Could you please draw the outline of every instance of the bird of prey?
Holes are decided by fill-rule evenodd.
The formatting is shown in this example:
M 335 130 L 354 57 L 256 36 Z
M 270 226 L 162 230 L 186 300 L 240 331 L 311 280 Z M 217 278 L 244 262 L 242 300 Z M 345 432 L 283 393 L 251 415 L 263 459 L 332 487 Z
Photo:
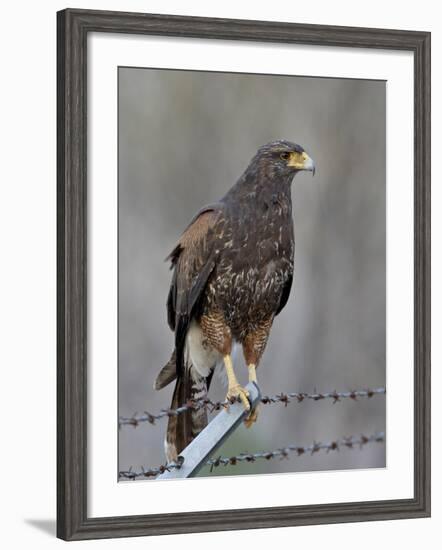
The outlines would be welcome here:
M 256 381 L 256 371 L 265 348 L 274 319 L 287 303 L 293 279 L 294 235 L 292 215 L 291 184 L 294 176 L 300 171 L 315 171 L 314 163 L 301 146 L 285 140 L 277 140 L 260 147 L 240 178 L 219 202 L 202 208 L 193 219 L 168 257 L 173 273 L 167 303 L 168 324 L 175 334 L 175 348 L 169 361 L 157 376 L 154 387 L 159 390 L 176 379 L 171 407 L 176 408 L 192 400 L 206 397 L 215 366 L 223 362 L 228 382 L 227 399 L 239 398 L 246 409 L 250 410 L 247 392 L 238 382 L 231 357 L 233 344 L 241 344 L 248 371 L 249 381 Z M 176 460 L 178 455 L 207 424 L 207 411 L 203 408 L 169 417 L 165 445 L 166 455 L 169 462 Z M 250 411 L 245 423 L 248 427 L 256 420 L 256 411 Z

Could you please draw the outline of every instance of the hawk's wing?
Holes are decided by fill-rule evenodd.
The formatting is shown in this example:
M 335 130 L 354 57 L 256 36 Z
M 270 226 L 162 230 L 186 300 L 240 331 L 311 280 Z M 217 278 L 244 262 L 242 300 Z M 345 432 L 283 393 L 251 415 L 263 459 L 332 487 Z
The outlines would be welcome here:
M 293 279 L 293 273 L 291 273 L 288 278 L 284 285 L 279 305 L 277 310 L 275 314 L 275 316 L 279 314 L 285 306 L 287 303 L 290 293 L 292 285 Z
M 171 267 L 174 271 L 167 301 L 168 322 L 171 329 L 175 331 L 176 363 L 178 376 L 182 371 L 185 339 L 189 323 L 197 312 L 204 294 L 207 282 L 216 265 L 216 260 L 220 247 L 214 246 L 218 238 L 220 225 L 223 223 L 222 206 L 217 204 L 203 208 L 195 217 L 181 236 L 178 243 L 167 259 L 171 260 Z

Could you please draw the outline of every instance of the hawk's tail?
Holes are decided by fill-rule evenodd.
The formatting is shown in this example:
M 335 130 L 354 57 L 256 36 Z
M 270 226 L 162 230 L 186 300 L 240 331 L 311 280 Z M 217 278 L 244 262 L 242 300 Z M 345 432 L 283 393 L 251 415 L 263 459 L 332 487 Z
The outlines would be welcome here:
M 175 461 L 181 452 L 206 426 L 208 422 L 208 416 L 205 407 L 194 410 L 188 410 L 180 414 L 169 417 L 165 442 L 165 448 L 167 460 L 169 462 Z M 208 389 L 207 384 L 207 378 L 200 375 L 190 362 L 186 362 L 182 373 L 176 380 L 171 406 L 173 410 L 185 404 L 190 400 L 197 400 L 206 397 Z M 175 351 L 167 364 L 160 372 L 155 382 L 154 389 L 160 389 L 175 379 L 176 375 Z

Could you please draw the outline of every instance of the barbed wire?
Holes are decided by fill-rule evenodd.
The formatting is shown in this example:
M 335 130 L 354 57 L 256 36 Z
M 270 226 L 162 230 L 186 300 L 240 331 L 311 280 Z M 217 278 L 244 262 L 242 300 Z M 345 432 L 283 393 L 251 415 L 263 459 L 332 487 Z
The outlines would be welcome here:
M 302 402 L 306 400 L 319 401 L 328 399 L 335 403 L 347 398 L 355 401 L 359 398 L 370 398 L 376 395 L 386 395 L 386 387 L 378 387 L 380 388 L 347 391 L 312 392 L 314 393 L 298 392 L 282 393 L 271 396 L 263 396 L 260 403 L 267 404 L 281 403 L 287 406 L 291 401 Z M 167 417 L 177 416 L 189 410 L 197 410 L 205 407 L 210 412 L 218 411 L 229 406 L 235 402 L 235 397 L 229 400 L 219 401 L 213 401 L 208 398 L 194 400 L 190 400 L 178 408 L 168 408 L 162 409 L 158 414 L 153 414 L 146 411 L 142 414 L 136 413 L 130 417 L 119 417 L 119 429 L 123 426 L 131 426 L 136 427 L 140 424 L 147 423 L 154 425 L 156 421 L 162 418 Z
M 219 466 L 236 465 L 243 462 L 251 463 L 261 459 L 269 460 L 275 458 L 283 459 L 288 458 L 293 454 L 297 456 L 306 455 L 312 455 L 320 451 L 338 451 L 342 448 L 353 449 L 357 447 L 361 448 L 370 443 L 378 443 L 385 442 L 385 432 L 379 432 L 368 436 L 364 435 L 345 437 L 324 443 L 318 442 L 314 442 L 309 446 L 290 445 L 275 450 L 250 453 L 243 452 L 237 455 L 226 457 L 211 458 L 205 463 L 210 467 L 210 471 Z M 138 472 L 132 470 L 132 466 L 129 470 L 119 472 L 119 479 L 135 480 L 141 478 L 145 478 L 154 477 L 167 471 L 180 468 L 185 460 L 181 456 L 179 461 L 153 468 L 146 469 L 142 467 Z

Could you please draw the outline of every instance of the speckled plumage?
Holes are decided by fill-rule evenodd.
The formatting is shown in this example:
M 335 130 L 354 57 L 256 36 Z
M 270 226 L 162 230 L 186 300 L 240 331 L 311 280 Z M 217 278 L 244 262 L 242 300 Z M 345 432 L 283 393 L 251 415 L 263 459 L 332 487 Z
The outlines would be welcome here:
M 242 345 L 247 364 L 259 364 L 274 318 L 286 304 L 292 284 L 294 253 L 294 236 L 291 195 L 291 183 L 296 172 L 303 169 L 314 170 L 312 162 L 299 145 L 281 140 L 261 147 L 241 177 L 219 202 L 202 209 L 193 220 L 170 255 L 173 273 L 167 305 L 169 325 L 175 333 L 175 360 L 177 381 L 172 407 L 182 404 L 185 380 L 203 378 L 208 391 L 215 363 L 230 353 L 234 341 Z M 187 423 L 184 414 L 181 425 L 179 421 L 171 422 L 168 429 L 168 459 L 173 459 L 205 425 L 206 419 L 197 427 L 190 414 Z M 186 394 L 187 400 L 193 396 L 190 388 Z

